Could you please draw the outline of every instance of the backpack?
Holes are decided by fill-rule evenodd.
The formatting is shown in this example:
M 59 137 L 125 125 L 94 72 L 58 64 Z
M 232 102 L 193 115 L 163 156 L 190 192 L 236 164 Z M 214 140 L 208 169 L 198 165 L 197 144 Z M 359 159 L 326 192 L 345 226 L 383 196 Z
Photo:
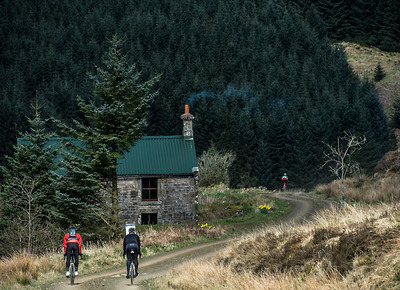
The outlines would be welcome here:
M 68 240 L 75 239 L 77 238 L 76 234 L 76 230 L 75 228 L 71 228 L 69 232 L 69 236 Z

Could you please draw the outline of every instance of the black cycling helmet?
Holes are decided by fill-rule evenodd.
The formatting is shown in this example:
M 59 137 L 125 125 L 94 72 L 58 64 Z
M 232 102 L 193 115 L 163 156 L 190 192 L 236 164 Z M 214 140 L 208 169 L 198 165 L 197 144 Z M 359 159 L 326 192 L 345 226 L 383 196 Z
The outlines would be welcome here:
M 128 231 L 130 232 L 128 233 L 135 233 L 136 231 L 134 227 L 130 227 Z

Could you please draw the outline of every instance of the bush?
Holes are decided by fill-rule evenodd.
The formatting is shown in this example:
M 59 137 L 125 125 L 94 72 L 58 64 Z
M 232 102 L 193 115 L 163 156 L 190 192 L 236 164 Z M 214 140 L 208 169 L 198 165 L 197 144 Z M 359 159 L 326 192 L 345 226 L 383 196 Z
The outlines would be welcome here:
M 198 160 L 199 168 L 199 186 L 205 187 L 222 184 L 229 185 L 229 179 L 228 170 L 232 163 L 235 159 L 235 154 L 231 152 L 222 152 L 218 151 L 214 144 L 200 156 Z

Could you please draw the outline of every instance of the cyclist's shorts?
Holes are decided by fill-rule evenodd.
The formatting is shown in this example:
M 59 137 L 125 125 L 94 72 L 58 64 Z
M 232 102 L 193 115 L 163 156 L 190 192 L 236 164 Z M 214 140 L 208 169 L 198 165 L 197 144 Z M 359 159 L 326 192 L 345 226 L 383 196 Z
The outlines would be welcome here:
M 126 247 L 126 253 L 128 253 L 129 254 L 131 250 L 134 250 L 136 256 L 137 254 L 138 256 L 139 249 L 138 244 L 134 243 L 129 243 L 131 244 L 127 244 Z

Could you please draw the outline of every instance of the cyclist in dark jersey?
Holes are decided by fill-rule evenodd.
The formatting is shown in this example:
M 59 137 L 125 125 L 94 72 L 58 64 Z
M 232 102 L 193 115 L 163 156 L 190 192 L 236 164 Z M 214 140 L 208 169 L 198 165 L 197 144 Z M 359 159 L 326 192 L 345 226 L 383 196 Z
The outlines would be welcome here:
M 130 265 L 131 261 L 130 252 L 133 248 L 134 252 L 133 261 L 135 265 L 136 271 L 134 275 L 135 278 L 138 274 L 138 255 L 141 259 L 140 240 L 139 236 L 136 233 L 136 231 L 134 227 L 130 227 L 132 228 L 129 228 L 129 234 L 125 236 L 123 243 L 123 255 L 124 259 L 126 254 L 127 256 L 127 273 L 126 278 L 129 279 L 130 277 L 129 273 Z

